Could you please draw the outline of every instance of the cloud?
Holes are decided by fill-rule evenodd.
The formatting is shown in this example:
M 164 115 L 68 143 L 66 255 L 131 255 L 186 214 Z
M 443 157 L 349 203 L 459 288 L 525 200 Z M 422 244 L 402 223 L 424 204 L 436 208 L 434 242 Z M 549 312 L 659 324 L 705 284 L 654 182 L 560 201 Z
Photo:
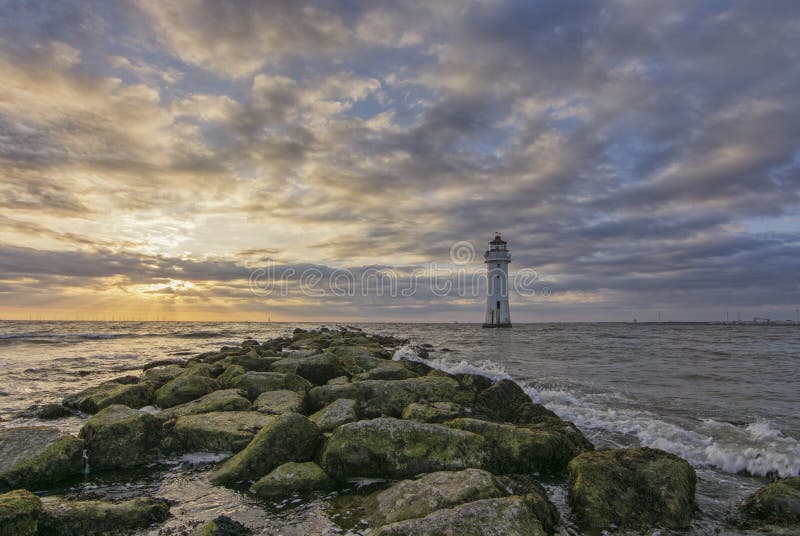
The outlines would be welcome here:
M 244 285 L 251 265 L 269 257 L 286 266 L 350 267 L 388 265 L 403 269 L 446 258 L 453 242 L 469 239 L 480 250 L 490 233 L 499 229 L 511 240 L 516 266 L 537 268 L 553 288 L 552 311 L 580 316 L 584 302 L 598 318 L 634 307 L 672 307 L 693 314 L 736 302 L 764 308 L 786 308 L 799 291 L 795 281 L 800 182 L 800 62 L 800 11 L 793 2 L 778 2 L 765 9 L 750 3 L 582 1 L 551 3 L 506 0 L 386 3 L 197 2 L 138 2 L 136 6 L 99 4 L 45 10 L 33 4 L 6 7 L 0 62 L 5 82 L 0 89 L 0 205 L 3 209 L 4 266 L 17 282 L 35 274 L 57 294 L 69 295 L 90 280 L 130 298 L 132 285 L 162 285 L 156 293 L 175 304 L 190 297 L 222 308 L 258 306 Z M 469 316 L 467 302 L 430 299 L 407 303 L 414 319 L 424 306 L 435 316 L 451 309 Z M 315 308 L 335 315 L 334 305 L 294 296 L 283 305 L 296 316 Z M 349 315 L 359 307 L 393 306 L 391 299 L 336 301 Z M 547 314 L 545 307 L 520 299 L 517 310 L 533 319 Z M 195 282 L 193 290 L 162 284 L 169 280 Z

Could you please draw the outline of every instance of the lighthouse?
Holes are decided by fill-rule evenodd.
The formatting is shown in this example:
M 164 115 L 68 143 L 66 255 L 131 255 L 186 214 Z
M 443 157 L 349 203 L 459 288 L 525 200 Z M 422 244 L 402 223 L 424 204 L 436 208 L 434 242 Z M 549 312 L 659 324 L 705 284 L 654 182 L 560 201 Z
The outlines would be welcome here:
M 508 265 L 511 261 L 510 253 L 507 248 L 507 242 L 502 239 L 500 233 L 496 233 L 495 237 L 489 244 L 489 249 L 485 252 L 484 257 L 487 268 L 487 295 L 485 319 L 483 324 L 483 328 L 512 327 L 508 300 Z

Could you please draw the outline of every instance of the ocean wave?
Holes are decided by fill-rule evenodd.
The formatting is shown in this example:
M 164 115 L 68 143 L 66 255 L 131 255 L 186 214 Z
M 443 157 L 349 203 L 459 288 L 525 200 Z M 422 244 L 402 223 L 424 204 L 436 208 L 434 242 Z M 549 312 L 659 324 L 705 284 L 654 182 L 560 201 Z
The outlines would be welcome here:
M 682 457 L 697 467 L 712 467 L 730 473 L 746 473 L 757 476 L 777 475 L 784 477 L 800 475 L 800 441 L 785 434 L 770 421 L 761 420 L 741 426 L 707 419 L 699 421 L 698 430 L 692 430 L 678 423 L 670 422 L 659 416 L 643 410 L 608 405 L 623 397 L 609 396 L 599 398 L 608 404 L 599 404 L 564 386 L 550 388 L 529 385 L 523 387 L 534 402 L 539 403 L 588 432 L 600 431 L 632 436 L 643 446 L 662 449 Z M 423 362 L 437 369 L 454 374 L 463 373 L 478 374 L 495 380 L 512 378 L 501 364 L 488 360 L 478 363 L 450 360 L 444 358 L 424 359 L 409 345 L 396 350 L 393 359 Z M 598 399 L 596 393 L 589 396 L 594 400 Z

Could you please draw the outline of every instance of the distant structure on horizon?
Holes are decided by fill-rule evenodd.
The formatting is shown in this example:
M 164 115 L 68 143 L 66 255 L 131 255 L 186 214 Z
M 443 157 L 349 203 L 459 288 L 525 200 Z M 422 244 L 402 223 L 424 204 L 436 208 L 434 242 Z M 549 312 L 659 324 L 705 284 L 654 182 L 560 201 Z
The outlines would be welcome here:
M 508 265 L 511 261 L 510 253 L 507 248 L 507 242 L 502 239 L 499 231 L 489 245 L 489 249 L 485 252 L 484 257 L 487 268 L 487 296 L 485 318 L 483 328 L 512 328 L 508 298 Z

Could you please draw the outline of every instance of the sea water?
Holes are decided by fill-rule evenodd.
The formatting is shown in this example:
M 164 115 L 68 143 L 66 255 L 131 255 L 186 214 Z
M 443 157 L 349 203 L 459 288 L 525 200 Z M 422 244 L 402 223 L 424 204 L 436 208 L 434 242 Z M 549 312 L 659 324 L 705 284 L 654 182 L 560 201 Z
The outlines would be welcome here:
M 775 477 L 800 475 L 800 325 L 559 323 L 515 325 L 513 329 L 482 329 L 476 324 L 354 324 L 366 330 L 408 338 L 411 344 L 398 352 L 396 358 L 418 358 L 415 348 L 429 343 L 427 363 L 447 371 L 478 373 L 497 379 L 510 378 L 520 383 L 532 398 L 578 426 L 599 447 L 649 446 L 672 452 L 688 460 L 698 471 L 698 500 L 702 513 L 694 523 L 692 534 L 725 534 L 724 524 L 737 501 Z M 0 321 L 0 427 L 46 424 L 15 415 L 32 404 L 58 401 L 65 395 L 124 374 L 138 374 L 143 364 L 156 359 L 183 358 L 224 345 L 236 345 L 247 336 L 262 339 L 289 334 L 299 323 L 59 322 Z M 210 486 L 204 477 L 218 458 L 198 453 L 131 474 L 123 484 L 92 473 L 85 483 L 58 491 L 76 496 L 120 498 L 146 494 L 169 498 L 177 502 L 165 533 L 177 533 L 197 522 L 226 513 L 267 533 L 298 534 L 318 532 L 336 533 L 320 499 L 266 504 L 236 492 Z M 564 482 L 544 482 L 566 521 L 562 533 L 576 534 L 567 506 Z M 71 417 L 46 423 L 76 433 L 87 417 Z

